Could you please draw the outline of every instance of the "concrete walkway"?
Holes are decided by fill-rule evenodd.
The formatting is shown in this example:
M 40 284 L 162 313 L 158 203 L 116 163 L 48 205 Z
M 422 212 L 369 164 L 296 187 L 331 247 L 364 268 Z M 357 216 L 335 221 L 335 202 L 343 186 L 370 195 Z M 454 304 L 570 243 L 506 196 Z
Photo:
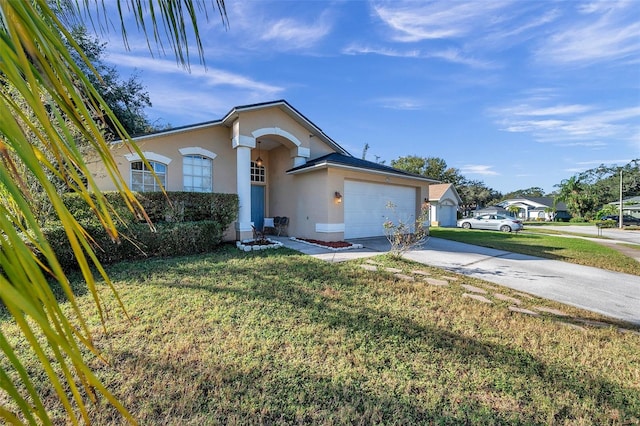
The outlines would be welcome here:
M 598 313 L 635 324 L 640 326 L 640 276 L 607 271 L 601 269 L 481 247 L 437 238 L 430 238 L 427 244 L 421 249 L 408 252 L 406 258 L 423 264 L 478 278 L 520 291 Z M 336 252 L 279 237 L 278 239 L 287 247 L 329 262 L 336 262 L 378 255 L 389 251 L 389 242 L 384 238 L 372 238 L 351 241 L 363 244 L 363 248 Z

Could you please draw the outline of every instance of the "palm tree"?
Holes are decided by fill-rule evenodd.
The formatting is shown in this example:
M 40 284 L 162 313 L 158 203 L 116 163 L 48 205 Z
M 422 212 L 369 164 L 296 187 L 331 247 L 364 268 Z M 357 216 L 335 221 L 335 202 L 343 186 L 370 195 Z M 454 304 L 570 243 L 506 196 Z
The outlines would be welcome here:
M 40 363 L 41 372 L 28 372 L 0 329 L 0 348 L 6 360 L 0 368 L 0 386 L 13 403 L 0 406 L 0 418 L 9 423 L 51 424 L 49 417 L 30 375 L 45 374 L 72 423 L 91 423 L 85 406 L 87 399 L 105 398 L 118 409 L 130 423 L 136 422 L 92 372 L 81 355 L 84 347 L 101 356 L 93 344 L 90 330 L 76 302 L 68 281 L 44 235 L 35 214 L 21 170 L 32 175 L 39 183 L 64 228 L 85 280 L 101 315 L 103 310 L 96 287 L 92 267 L 110 284 L 107 276 L 94 255 L 86 233 L 66 208 L 55 186 L 47 177 L 51 175 L 63 180 L 89 204 L 109 234 L 117 241 L 118 235 L 109 205 L 96 186 L 79 150 L 76 135 L 87 141 L 100 157 L 116 187 L 132 210 L 142 210 L 118 170 L 95 117 L 105 116 L 114 124 L 117 119 L 73 59 L 72 51 L 91 66 L 59 18 L 61 10 L 53 10 L 49 3 L 65 6 L 65 16 L 86 16 L 85 11 L 97 20 L 105 19 L 103 5 L 82 1 L 0 0 L 0 153 L 0 298 Z M 156 31 L 163 27 L 180 63 L 188 67 L 187 27 L 192 24 L 201 61 L 203 57 L 193 0 L 164 0 L 165 6 L 142 0 L 124 0 L 120 11 L 133 10 L 136 23 L 158 42 Z M 67 295 L 73 314 L 63 312 L 49 286 L 48 276 L 54 277 Z M 227 19 L 223 0 L 210 0 L 220 12 L 224 25 Z M 115 125 L 119 138 L 131 141 L 121 125 Z M 132 149 L 142 156 L 142 152 L 131 142 Z
M 556 201 L 564 201 L 571 214 L 580 217 L 584 217 L 593 207 L 594 202 L 593 197 L 586 192 L 584 186 L 578 177 L 572 176 L 571 178 L 563 180 L 559 185 L 555 185 L 560 189 L 556 197 Z
M 519 207 L 514 205 L 510 205 L 506 210 L 513 214 L 514 217 L 518 217 L 519 211 L 520 213 L 520 209 Z

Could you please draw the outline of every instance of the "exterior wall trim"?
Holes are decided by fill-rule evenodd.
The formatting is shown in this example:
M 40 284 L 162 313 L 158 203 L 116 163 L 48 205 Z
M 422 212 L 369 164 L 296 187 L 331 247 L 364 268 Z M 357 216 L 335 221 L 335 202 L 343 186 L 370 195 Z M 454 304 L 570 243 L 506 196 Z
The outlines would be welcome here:
M 213 160 L 218 156 L 213 152 L 203 148 L 199 147 L 186 147 L 184 148 L 180 148 L 179 150 L 180 154 L 184 156 L 189 155 L 201 155 L 209 158 Z
M 321 233 L 329 233 L 344 232 L 345 230 L 345 224 L 343 223 L 316 223 L 315 228 L 316 232 Z
M 168 165 L 172 160 L 171 158 L 152 152 L 146 151 L 142 153 L 148 161 L 156 161 Z M 140 161 L 141 159 L 140 155 L 136 153 L 124 154 L 124 157 L 130 162 L 136 161 Z
M 252 132 L 252 136 L 256 139 L 262 136 L 267 135 L 276 135 L 281 136 L 287 139 L 293 143 L 299 148 L 302 144 L 299 139 L 292 134 L 278 127 L 272 127 L 270 128 L 264 128 L 258 129 Z

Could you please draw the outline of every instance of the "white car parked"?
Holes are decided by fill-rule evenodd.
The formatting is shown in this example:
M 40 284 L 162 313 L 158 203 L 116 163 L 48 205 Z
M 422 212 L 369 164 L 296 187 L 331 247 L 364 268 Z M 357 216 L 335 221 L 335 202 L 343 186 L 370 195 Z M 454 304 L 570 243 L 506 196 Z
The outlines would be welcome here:
M 505 232 L 518 231 L 524 228 L 521 221 L 511 217 L 498 214 L 484 214 L 476 217 L 462 219 L 457 221 L 457 226 L 467 229 L 475 229 L 498 230 Z

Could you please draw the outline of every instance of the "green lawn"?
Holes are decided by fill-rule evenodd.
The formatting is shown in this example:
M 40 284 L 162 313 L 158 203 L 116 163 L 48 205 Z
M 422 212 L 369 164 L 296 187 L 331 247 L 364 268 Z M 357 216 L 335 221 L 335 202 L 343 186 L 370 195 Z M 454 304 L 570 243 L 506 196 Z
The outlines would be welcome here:
M 110 267 L 110 273 L 133 320 L 124 320 L 107 290 L 103 294 L 110 311 L 105 335 L 87 295 L 78 302 L 91 316 L 96 342 L 110 362 L 109 367 L 94 360 L 99 375 L 142 424 L 185 425 L 248 424 L 629 424 L 640 422 L 640 335 L 630 327 L 583 311 L 518 293 L 485 282 L 416 264 L 377 256 L 377 272 L 363 269 L 360 261 L 330 264 L 284 249 L 244 254 L 227 245 L 214 254 L 126 263 Z M 90 409 L 96 425 L 122 424 L 112 409 L 101 404 Z M 486 289 L 491 305 L 466 297 L 464 284 Z M 500 300 L 503 295 L 517 298 L 523 307 L 540 313 L 536 317 L 508 310 L 517 302 Z M 24 347 L 11 324 L 4 322 L 1 329 L 15 346 Z M 393 266 L 416 279 L 407 282 L 382 267 Z M 416 269 L 450 285 L 439 286 L 426 283 Z M 53 416 L 60 416 L 60 407 L 47 400 Z M 46 380 L 36 383 L 46 396 Z M 564 313 L 545 313 L 545 308 L 561 309 Z
M 634 259 L 624 255 L 613 249 L 591 241 L 580 238 L 573 238 L 526 232 L 514 233 L 503 233 L 494 231 L 474 230 L 469 230 L 458 228 L 431 228 L 430 236 L 508 251 L 558 260 L 636 275 L 640 275 L 640 263 Z

